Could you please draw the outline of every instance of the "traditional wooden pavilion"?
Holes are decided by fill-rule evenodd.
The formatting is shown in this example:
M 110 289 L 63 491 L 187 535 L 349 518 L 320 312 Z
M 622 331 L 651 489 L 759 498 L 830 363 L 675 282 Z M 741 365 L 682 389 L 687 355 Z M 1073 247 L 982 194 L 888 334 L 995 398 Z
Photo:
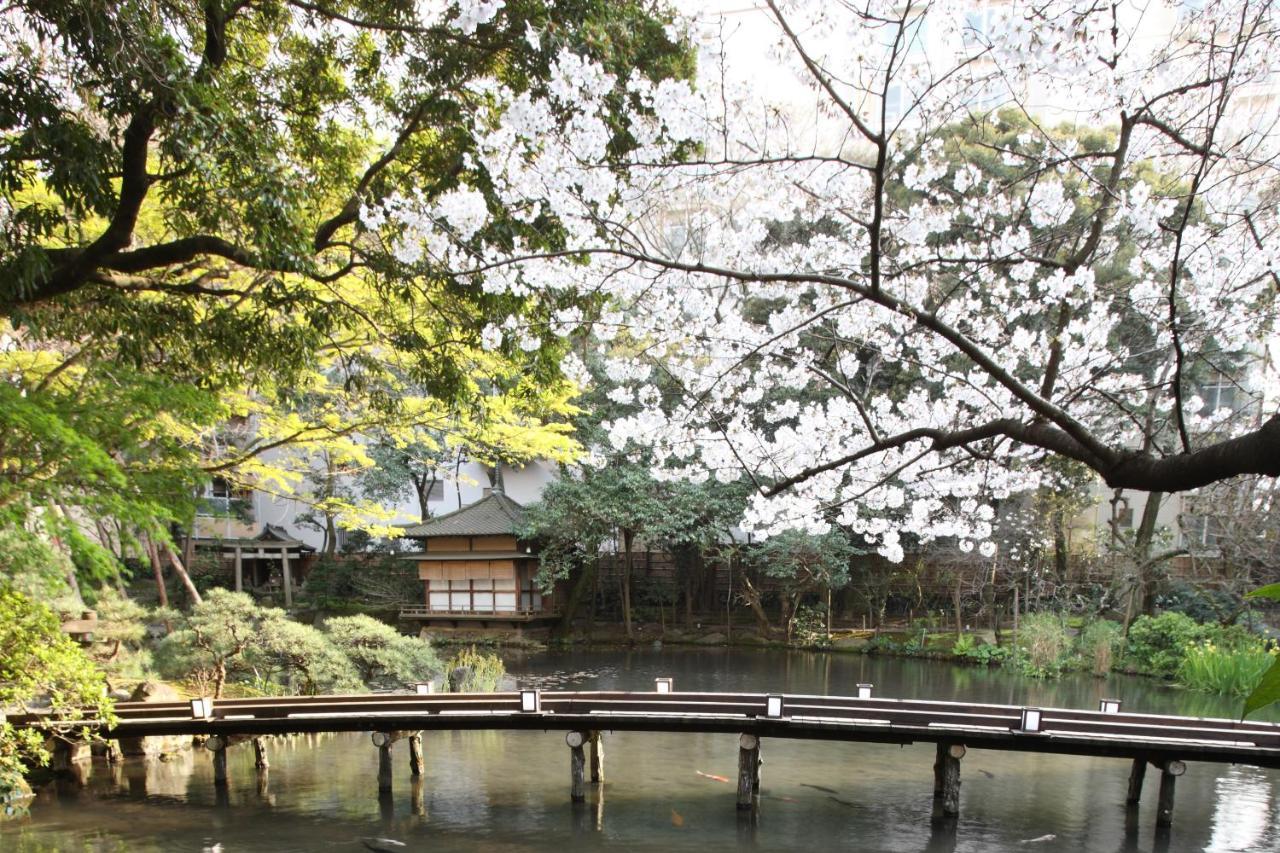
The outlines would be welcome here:
M 454 625 L 462 623 L 500 624 L 550 621 L 558 617 L 552 595 L 542 595 L 535 581 L 539 560 L 532 543 L 521 541 L 517 533 L 524 516 L 524 508 L 498 488 L 479 501 L 426 522 L 406 527 L 404 535 L 421 543 L 421 550 L 405 555 L 417 565 L 419 577 L 424 583 L 424 604 L 402 608 L 401 617 Z
M 294 593 L 298 584 L 304 579 L 315 552 L 313 547 L 289 535 L 288 531 L 276 525 L 264 524 L 263 528 L 256 536 L 245 538 L 196 538 L 192 544 L 198 550 L 211 550 L 224 560 L 230 560 L 233 565 L 235 591 L 244 591 L 246 587 L 253 591 L 271 593 L 282 592 L 285 607 L 292 606 Z

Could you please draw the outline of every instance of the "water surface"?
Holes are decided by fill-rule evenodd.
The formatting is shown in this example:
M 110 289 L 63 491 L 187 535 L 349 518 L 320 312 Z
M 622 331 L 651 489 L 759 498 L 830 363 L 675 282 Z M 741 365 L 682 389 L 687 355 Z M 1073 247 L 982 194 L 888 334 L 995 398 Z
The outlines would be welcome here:
M 397 744 L 395 790 L 381 798 L 376 789 L 377 752 L 366 733 L 271 740 L 269 774 L 258 777 L 249 746 L 234 747 L 229 756 L 230 787 L 218 793 L 207 752 L 188 752 L 169 761 L 131 760 L 120 768 L 95 763 L 87 788 L 63 782 L 41 791 L 25 819 L 0 825 L 0 851 L 54 851 L 363 851 L 368 837 L 394 838 L 411 850 L 513 851 L 758 849 L 806 852 L 842 848 L 866 851 L 1267 851 L 1280 849 L 1280 808 L 1274 800 L 1280 773 L 1248 767 L 1192 763 L 1178 782 L 1173 831 L 1164 837 L 1154 832 L 1154 804 L 1159 773 L 1149 772 L 1143 805 L 1136 815 L 1123 808 L 1129 761 L 971 750 L 962 763 L 961 818 L 951 827 L 931 822 L 933 747 L 765 740 L 761 811 L 754 825 L 736 814 L 733 782 L 738 748 L 733 734 L 606 734 L 606 783 L 579 806 L 569 804 L 569 754 L 561 732 L 426 732 L 427 774 L 417 785 L 410 779 L 406 744 Z M 1102 696 L 1123 698 L 1126 710 L 1217 716 L 1238 714 L 1239 701 L 1176 690 L 1142 678 L 1073 676 L 1053 683 L 949 664 L 863 656 L 668 647 L 662 650 L 549 652 L 507 657 L 508 669 L 524 684 L 567 689 L 651 689 L 654 676 L 672 676 L 678 690 L 851 694 L 857 681 L 874 682 L 877 696 L 1094 708 Z

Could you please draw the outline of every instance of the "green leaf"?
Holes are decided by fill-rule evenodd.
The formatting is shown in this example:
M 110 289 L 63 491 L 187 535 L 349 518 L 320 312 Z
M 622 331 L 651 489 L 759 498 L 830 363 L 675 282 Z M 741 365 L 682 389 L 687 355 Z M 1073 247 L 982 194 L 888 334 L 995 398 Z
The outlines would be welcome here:
M 1280 658 L 1277 658 L 1263 676 L 1259 683 L 1246 699 L 1242 714 L 1242 718 L 1280 700 Z
M 1273 583 L 1252 591 L 1246 594 L 1246 598 L 1267 598 L 1273 600 L 1280 601 L 1280 583 Z

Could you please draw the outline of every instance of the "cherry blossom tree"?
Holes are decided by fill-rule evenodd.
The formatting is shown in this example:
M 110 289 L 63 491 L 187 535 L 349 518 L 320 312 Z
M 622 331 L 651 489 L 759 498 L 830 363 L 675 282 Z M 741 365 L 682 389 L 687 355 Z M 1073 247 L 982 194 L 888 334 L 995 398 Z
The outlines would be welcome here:
M 490 293 L 598 293 L 600 309 L 586 318 L 600 338 L 627 340 L 629 356 L 608 368 L 631 411 L 607 424 L 616 449 L 645 448 L 664 476 L 752 478 L 757 489 L 744 523 L 759 534 L 844 525 L 896 561 L 905 542 L 949 538 L 994 550 L 989 502 L 1046 484 L 1051 456 L 1081 463 L 1112 487 L 1163 493 L 1185 491 L 1245 474 L 1280 476 L 1280 417 L 1276 411 L 1277 232 L 1276 75 L 1280 54 L 1276 9 L 1266 0 L 1207 0 L 1204 5 L 1012 1 L 974 11 L 954 2 L 767 0 L 771 57 L 736 58 L 733 38 L 690 16 L 672 26 L 672 36 L 698 46 L 700 63 L 696 80 L 616 76 L 580 52 L 560 50 L 545 95 L 489 85 L 477 160 L 487 187 L 518 220 L 554 222 L 568 249 L 550 254 L 521 239 L 463 246 L 449 236 L 471 216 L 401 196 L 365 213 L 461 276 L 474 275 Z M 1204 384 L 1225 375 L 1263 416 L 1230 429 L 1199 393 Z M 488 327 L 489 345 L 520 343 L 541 330 L 517 317 Z M 801 97 L 771 99 L 769 81 L 780 75 L 796 80 Z M 547 321 L 565 334 L 584 319 L 576 307 Z M 754 80 L 734 75 L 743 62 L 753 63 Z M 621 125 L 611 107 L 630 107 Z

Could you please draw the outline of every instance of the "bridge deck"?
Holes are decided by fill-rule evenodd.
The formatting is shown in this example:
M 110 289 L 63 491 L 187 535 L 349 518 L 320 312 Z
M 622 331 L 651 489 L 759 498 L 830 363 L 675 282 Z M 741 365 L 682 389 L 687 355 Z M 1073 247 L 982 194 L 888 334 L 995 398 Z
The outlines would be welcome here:
M 190 734 L 254 735 L 330 731 L 380 731 L 456 729 L 583 730 L 750 733 L 763 737 L 890 743 L 954 742 L 977 748 L 1119 757 L 1240 763 L 1280 768 L 1280 725 L 1224 719 L 1196 718 L 1044 708 L 1041 733 L 1020 733 L 1021 707 L 1003 705 L 785 694 L 782 718 L 767 717 L 765 694 L 593 692 L 542 692 L 540 712 L 520 712 L 520 693 L 416 695 L 356 695 L 217 700 L 210 719 L 192 719 L 188 703 L 117 703 L 115 724 L 109 730 L 94 721 L 82 722 L 108 738 Z M 61 726 L 37 715 L 9 717 L 14 725 Z

